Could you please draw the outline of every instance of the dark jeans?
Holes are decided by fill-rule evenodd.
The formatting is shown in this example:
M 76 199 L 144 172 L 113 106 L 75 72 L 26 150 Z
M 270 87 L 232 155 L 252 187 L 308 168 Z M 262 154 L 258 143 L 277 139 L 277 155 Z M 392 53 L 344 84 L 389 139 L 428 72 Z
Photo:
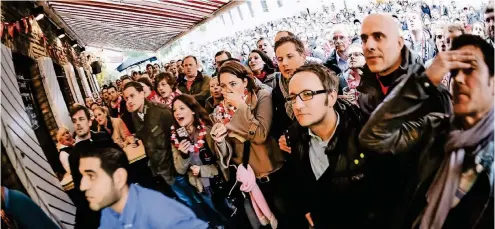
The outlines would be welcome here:
M 204 211 L 201 207 L 200 203 L 201 203 L 200 197 L 198 196 L 193 188 L 189 183 L 186 176 L 178 176 L 176 177 L 175 178 L 175 183 L 170 186 L 172 190 L 180 200 L 188 206 L 196 213 L 197 217 L 205 221 L 208 221 L 208 217 Z

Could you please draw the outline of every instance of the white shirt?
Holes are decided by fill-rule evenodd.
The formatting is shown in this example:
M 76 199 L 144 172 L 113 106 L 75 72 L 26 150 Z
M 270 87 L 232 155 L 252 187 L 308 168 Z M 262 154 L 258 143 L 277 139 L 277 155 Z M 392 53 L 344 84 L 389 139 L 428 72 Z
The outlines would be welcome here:
M 324 141 L 318 136 L 313 133 L 309 128 L 308 131 L 311 137 L 309 151 L 309 155 L 311 167 L 314 174 L 317 180 L 320 178 L 329 166 L 328 156 L 325 154 L 325 150 L 329 142 L 332 138 L 339 124 L 340 118 L 338 113 L 336 111 L 337 117 L 337 122 L 335 128 L 333 132 L 328 140 Z

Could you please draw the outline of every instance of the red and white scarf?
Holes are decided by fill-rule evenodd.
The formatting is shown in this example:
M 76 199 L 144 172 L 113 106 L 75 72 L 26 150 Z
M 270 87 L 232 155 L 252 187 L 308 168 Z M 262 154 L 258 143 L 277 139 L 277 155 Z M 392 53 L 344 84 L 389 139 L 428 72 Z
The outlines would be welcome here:
M 220 102 L 216 108 L 214 109 L 213 114 L 216 120 L 221 120 L 224 125 L 227 125 L 231 120 L 237 109 L 236 107 L 232 106 L 226 104 L 224 99 L 224 101 Z M 246 88 L 242 97 L 242 101 L 246 101 L 248 96 L 248 92 Z
M 164 103 L 167 107 L 171 109 L 173 104 L 172 105 L 172 101 L 173 101 L 176 96 L 177 98 L 177 96 L 182 94 L 177 88 L 174 92 L 170 92 L 172 93 L 166 98 Z

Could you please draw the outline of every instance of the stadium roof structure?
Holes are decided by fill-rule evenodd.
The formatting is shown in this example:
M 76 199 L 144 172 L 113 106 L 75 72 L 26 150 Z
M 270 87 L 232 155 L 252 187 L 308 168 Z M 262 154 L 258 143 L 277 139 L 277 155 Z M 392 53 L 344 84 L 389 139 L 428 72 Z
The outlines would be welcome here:
M 66 1 L 46 1 L 47 7 L 56 14 L 75 37 L 84 44 L 89 46 L 121 50 L 155 51 L 184 35 L 193 29 L 226 10 L 236 6 L 245 1 L 219 0 L 143 0 L 139 1 L 117 0 Z

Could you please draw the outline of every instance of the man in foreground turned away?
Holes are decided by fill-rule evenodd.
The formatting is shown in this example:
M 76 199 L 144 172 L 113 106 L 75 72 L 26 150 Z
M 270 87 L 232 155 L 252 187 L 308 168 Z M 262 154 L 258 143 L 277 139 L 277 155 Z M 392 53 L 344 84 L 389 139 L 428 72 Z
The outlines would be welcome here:
M 86 197 L 92 210 L 102 212 L 100 224 L 100 229 L 124 229 L 131 228 L 142 229 L 140 228 L 155 229 L 167 228 L 174 229 L 203 229 L 209 227 L 206 223 L 198 219 L 190 209 L 176 201 L 156 191 L 144 188 L 134 184 L 130 184 L 128 177 L 128 169 L 129 163 L 126 155 L 118 145 L 112 143 L 110 144 L 95 144 L 87 149 L 81 156 L 79 170 L 83 175 L 81 180 L 80 189 L 85 192 Z
M 99 142 L 113 142 L 110 135 L 105 132 L 98 132 L 98 133 L 90 131 L 91 123 L 89 109 L 82 105 L 74 105 L 71 109 L 70 114 L 74 127 L 76 136 L 75 138 L 76 144 L 69 156 L 69 164 L 76 192 L 73 200 L 76 207 L 75 226 L 76 229 L 94 229 L 98 228 L 99 222 L 100 212 L 91 210 L 85 197 L 83 192 L 79 188 L 82 175 L 79 171 L 79 159 L 82 152 L 86 151 L 91 144 Z
M 396 228 L 430 229 L 445 228 L 494 228 L 494 141 L 494 112 L 493 107 L 495 90 L 494 85 L 494 47 L 478 36 L 470 35 L 461 35 L 453 40 L 451 50 L 439 54 L 428 69 L 415 68 L 391 93 L 387 99 L 372 115 L 360 134 L 360 142 L 363 146 L 382 154 L 408 154 L 419 162 L 416 167 L 409 168 L 415 173 L 416 178 L 408 183 L 408 188 L 413 191 L 406 196 L 406 211 L 399 211 Z M 431 112 L 418 120 L 410 116 L 429 105 L 427 101 L 438 93 L 444 75 L 449 72 L 453 78 L 454 115 Z M 417 147 L 418 151 L 409 150 Z

